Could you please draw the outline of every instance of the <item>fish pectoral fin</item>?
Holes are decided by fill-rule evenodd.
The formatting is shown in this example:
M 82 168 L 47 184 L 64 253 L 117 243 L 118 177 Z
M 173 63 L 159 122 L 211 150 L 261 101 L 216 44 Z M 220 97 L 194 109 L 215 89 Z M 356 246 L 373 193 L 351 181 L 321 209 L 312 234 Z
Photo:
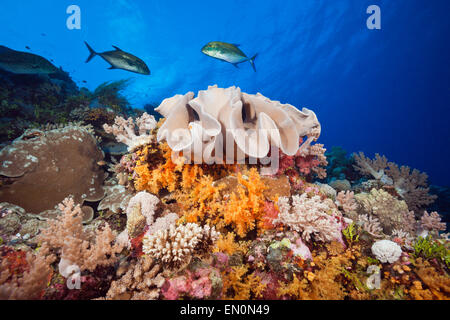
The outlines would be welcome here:
M 237 63 L 232 64 L 234 67 L 239 69 L 239 67 Z
M 108 69 L 108 70 L 117 69 L 116 67 L 111 65 Z
M 113 45 L 112 47 L 116 49 L 118 51 L 124 51 L 122 50 L 116 46 Z

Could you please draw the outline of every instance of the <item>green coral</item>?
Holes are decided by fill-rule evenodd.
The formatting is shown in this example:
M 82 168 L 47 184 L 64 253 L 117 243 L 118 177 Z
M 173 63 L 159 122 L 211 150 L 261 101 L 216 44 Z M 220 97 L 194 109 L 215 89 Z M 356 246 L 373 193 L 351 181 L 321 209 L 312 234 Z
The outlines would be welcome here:
M 351 245 L 359 241 L 359 236 L 357 233 L 356 227 L 355 223 L 351 223 L 348 227 L 343 230 L 342 232 L 346 239 L 348 244 Z
M 414 247 L 414 257 L 422 257 L 428 259 L 433 259 L 435 258 L 443 262 L 448 268 L 450 263 L 450 251 L 446 245 L 434 240 L 430 235 L 426 237 L 419 237 L 414 244 L 413 249 Z

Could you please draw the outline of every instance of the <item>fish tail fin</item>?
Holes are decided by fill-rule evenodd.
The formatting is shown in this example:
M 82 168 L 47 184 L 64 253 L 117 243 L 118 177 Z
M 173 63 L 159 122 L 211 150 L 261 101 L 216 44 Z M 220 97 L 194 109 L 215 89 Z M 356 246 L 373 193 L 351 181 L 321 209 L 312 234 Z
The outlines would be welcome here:
M 249 61 L 251 64 L 253 68 L 254 72 L 256 72 L 256 69 L 254 61 L 258 54 L 255 54 Z
M 90 53 L 89 57 L 87 58 L 86 63 L 87 63 L 94 58 L 97 54 L 90 46 L 85 40 L 85 45 L 86 45 Z

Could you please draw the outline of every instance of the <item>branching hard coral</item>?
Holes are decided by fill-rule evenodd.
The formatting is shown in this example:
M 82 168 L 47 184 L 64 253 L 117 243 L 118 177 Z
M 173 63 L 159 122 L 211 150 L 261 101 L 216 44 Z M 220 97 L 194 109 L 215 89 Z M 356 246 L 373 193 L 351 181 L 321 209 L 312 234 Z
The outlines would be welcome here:
M 55 259 L 54 255 L 50 254 L 48 247 L 42 246 L 35 256 L 29 252 L 27 253 L 26 258 L 28 268 L 21 277 L 10 273 L 7 260 L 2 261 L 0 273 L 0 299 L 17 300 L 32 300 L 41 298 L 48 284 L 53 272 L 51 265 Z
M 340 191 L 336 196 L 336 200 L 335 202 L 338 207 L 342 207 L 344 213 L 349 213 L 354 211 L 357 210 L 358 206 L 354 198 L 354 192 L 352 191 Z
M 342 226 L 338 219 L 340 216 L 339 212 L 332 201 L 322 201 L 319 196 L 308 197 L 305 193 L 301 195 L 294 195 L 292 198 L 292 208 L 289 204 L 289 199 L 285 197 L 280 197 L 278 201 L 280 212 L 279 217 L 276 221 L 284 224 L 291 229 L 301 233 L 302 237 L 307 241 L 311 240 L 312 235 L 316 241 L 330 242 L 334 240 L 343 243 L 341 231 Z
M 206 253 L 212 246 L 219 236 L 214 227 L 210 227 L 206 225 L 202 227 L 193 223 L 178 226 L 170 225 L 169 230 L 160 230 L 145 236 L 143 242 L 143 252 L 153 258 L 159 259 L 164 263 L 171 266 L 179 266 L 190 261 L 191 257 L 194 253 Z
M 82 219 L 82 212 L 79 205 L 75 206 L 74 202 L 72 198 L 67 198 L 59 205 L 59 209 L 64 213 L 62 215 L 53 220 L 48 221 L 48 228 L 43 230 L 39 238 L 41 242 L 52 249 L 59 250 L 61 257 L 60 266 L 76 265 L 82 270 L 94 271 L 97 266 L 109 266 L 113 264 L 117 261 L 117 254 L 121 252 L 123 247 L 117 243 L 113 244 L 115 236 L 107 223 L 104 228 L 95 230 L 95 240 L 91 241 L 88 233 L 83 230 Z
M 446 223 L 442 222 L 442 218 L 437 212 L 433 212 L 429 213 L 425 210 L 424 213 L 422 217 L 421 218 L 420 223 L 423 229 L 433 232 L 438 233 L 439 231 L 443 231 L 446 230 Z
M 111 126 L 105 123 L 103 127 L 106 133 L 113 134 L 116 138 L 116 140 L 125 144 L 128 146 L 128 151 L 131 152 L 135 151 L 138 148 L 147 144 L 154 143 L 155 137 L 152 133 L 153 129 L 156 129 L 157 123 L 153 116 L 145 113 L 134 121 L 131 117 L 125 120 L 123 117 L 115 117 L 115 123 Z M 138 134 L 136 136 L 136 128 L 137 126 Z

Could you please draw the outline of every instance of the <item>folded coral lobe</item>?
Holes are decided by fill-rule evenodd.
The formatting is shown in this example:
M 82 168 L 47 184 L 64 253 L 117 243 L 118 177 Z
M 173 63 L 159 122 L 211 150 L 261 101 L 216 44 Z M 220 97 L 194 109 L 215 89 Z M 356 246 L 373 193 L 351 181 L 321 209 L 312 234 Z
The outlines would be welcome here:
M 215 85 L 199 92 L 195 99 L 192 92 L 183 95 L 177 95 L 164 101 L 156 110 L 167 119 L 158 132 L 158 141 L 166 140 L 171 149 L 175 151 L 183 151 L 185 155 L 193 154 L 202 157 L 205 162 L 218 157 L 225 152 L 226 159 L 233 158 L 239 160 L 248 157 L 260 159 L 268 155 L 271 147 L 275 147 L 288 155 L 294 155 L 299 149 L 299 142 L 301 137 L 309 136 L 302 148 L 306 149 L 312 141 L 316 141 L 320 134 L 320 125 L 314 112 L 305 108 L 301 111 L 291 105 L 270 100 L 259 93 L 255 95 L 241 92 L 240 87 L 219 88 Z M 228 143 L 231 138 L 232 145 L 236 146 L 237 152 L 232 154 L 226 154 Z M 202 145 L 202 148 L 193 148 L 194 145 Z

